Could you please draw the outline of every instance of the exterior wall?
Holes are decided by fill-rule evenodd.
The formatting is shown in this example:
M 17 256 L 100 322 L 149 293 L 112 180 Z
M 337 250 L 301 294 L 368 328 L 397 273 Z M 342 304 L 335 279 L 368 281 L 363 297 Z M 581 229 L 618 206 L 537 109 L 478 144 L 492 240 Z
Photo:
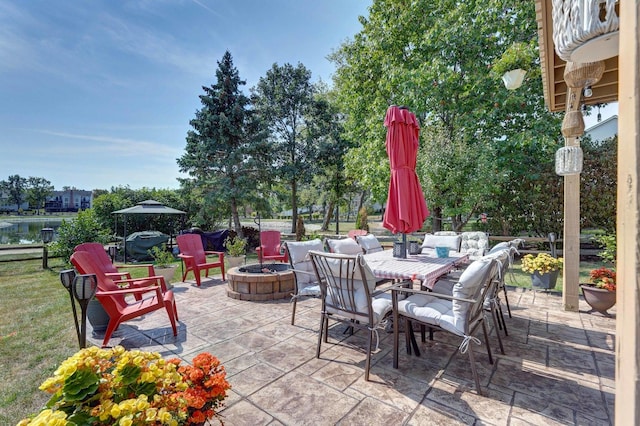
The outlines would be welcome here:
M 589 135 L 593 141 L 602 141 L 607 139 L 613 137 L 618 134 L 618 116 L 615 115 L 585 130 L 585 135 Z
M 45 203 L 45 212 L 76 212 L 80 210 L 84 210 L 92 207 L 93 199 L 93 195 L 92 191 L 88 191 L 73 189 L 69 190 L 63 191 L 54 191 L 52 195 L 48 197 Z

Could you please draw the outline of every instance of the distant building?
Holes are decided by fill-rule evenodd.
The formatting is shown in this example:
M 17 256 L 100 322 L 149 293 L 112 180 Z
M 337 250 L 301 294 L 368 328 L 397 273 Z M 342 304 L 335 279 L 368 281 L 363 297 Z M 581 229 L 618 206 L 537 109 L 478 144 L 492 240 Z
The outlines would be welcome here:
M 585 130 L 585 135 L 589 135 L 594 142 L 599 141 L 603 141 L 610 138 L 615 137 L 618 133 L 618 115 L 614 115 L 602 121 L 597 123 L 589 128 Z
M 21 209 L 27 211 L 25 210 L 29 210 L 29 203 L 26 201 L 19 205 L 11 202 L 8 192 L 0 191 L 0 213 L 6 213 L 17 212 Z
M 88 209 L 92 207 L 93 199 L 93 192 L 91 191 L 79 190 L 74 188 L 68 190 L 58 191 L 54 191 L 51 196 L 47 197 L 45 204 L 45 212 L 75 212 Z

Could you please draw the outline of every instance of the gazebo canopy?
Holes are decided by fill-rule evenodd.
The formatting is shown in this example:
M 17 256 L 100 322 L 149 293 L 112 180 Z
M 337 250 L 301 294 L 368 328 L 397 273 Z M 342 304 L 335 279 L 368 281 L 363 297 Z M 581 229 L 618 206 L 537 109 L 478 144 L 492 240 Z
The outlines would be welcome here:
M 127 208 L 119 210 L 112 212 L 112 214 L 186 214 L 186 212 L 168 207 L 157 201 L 153 200 L 147 200 L 139 203 L 132 207 Z
M 126 218 L 127 215 L 142 214 L 156 214 L 161 215 L 165 214 L 170 215 L 186 215 L 186 212 L 169 207 L 168 207 L 157 201 L 153 200 L 147 200 L 139 203 L 134 206 L 112 212 L 112 214 L 121 214 Z M 126 225 L 126 221 L 125 219 L 124 224 L 123 240 L 126 240 L 127 236 Z M 124 260 L 126 264 L 127 251 L 125 241 L 124 248 Z M 116 225 L 116 233 L 117 231 L 117 223 Z

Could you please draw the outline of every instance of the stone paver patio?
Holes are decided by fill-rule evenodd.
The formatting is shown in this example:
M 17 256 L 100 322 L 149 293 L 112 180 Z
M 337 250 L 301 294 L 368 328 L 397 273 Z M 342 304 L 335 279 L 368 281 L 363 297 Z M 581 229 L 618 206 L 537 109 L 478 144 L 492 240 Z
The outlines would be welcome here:
M 485 397 L 476 394 L 469 368 L 468 356 L 457 351 L 459 340 L 438 332 L 432 341 L 420 344 L 423 357 L 407 356 L 401 339 L 399 370 L 392 368 L 393 333 L 380 332 L 379 350 L 372 355 L 371 382 L 364 381 L 365 338 L 364 333 L 344 334 L 344 325 L 332 324 L 329 344 L 323 344 L 320 360 L 315 358 L 320 302 L 313 298 L 298 303 L 295 326 L 291 326 L 291 305 L 288 300 L 264 302 L 243 301 L 226 297 L 227 284 L 218 277 L 207 279 L 198 288 L 193 280 L 175 284 L 174 289 L 180 319 L 178 336 L 174 339 L 166 314 L 161 310 L 122 325 L 109 344 L 160 352 L 164 357 L 179 357 L 188 362 L 198 353 L 206 351 L 218 357 L 225 367 L 232 387 L 222 415 L 225 425 L 423 425 L 481 424 L 496 425 L 613 425 L 615 354 L 615 307 L 611 310 L 612 318 L 589 312 L 589 306 L 581 299 L 579 313 L 563 312 L 561 294 L 510 288 L 509 297 L 513 318 L 506 318 L 509 335 L 503 338 L 506 355 L 500 355 L 495 330 L 491 330 L 490 341 L 494 355 L 494 365 L 489 364 L 485 348 L 473 345 Z M 101 339 L 90 337 L 91 344 L 100 345 Z

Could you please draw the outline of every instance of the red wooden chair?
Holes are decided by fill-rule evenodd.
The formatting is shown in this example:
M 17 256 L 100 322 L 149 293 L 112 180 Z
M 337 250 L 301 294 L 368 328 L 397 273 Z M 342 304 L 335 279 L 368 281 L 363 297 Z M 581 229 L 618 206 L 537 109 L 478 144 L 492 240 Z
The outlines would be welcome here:
M 95 261 L 101 269 L 109 277 L 116 280 L 132 278 L 130 272 L 124 271 L 120 271 L 120 268 L 125 268 L 129 269 L 136 268 L 147 268 L 147 273 L 150 277 L 156 275 L 152 264 L 138 265 L 116 265 L 112 263 L 111 259 L 107 254 L 102 244 L 94 242 L 88 242 L 77 245 L 74 249 L 74 251 L 85 251 L 91 253 Z
M 368 231 L 361 229 L 354 229 L 349 231 L 348 232 L 348 237 L 353 239 L 356 240 L 356 236 L 363 235 L 367 235 L 368 233 Z
M 283 248 L 281 241 L 281 232 L 274 230 L 260 231 L 260 247 L 255 248 L 257 253 L 259 262 L 272 260 L 273 261 L 288 262 L 288 255 L 286 251 L 282 252 Z
M 155 277 L 155 284 L 153 279 L 146 279 L 147 285 L 135 286 L 131 285 L 122 287 L 127 283 L 116 284 L 110 277 L 105 275 L 100 266 L 89 252 L 77 251 L 71 257 L 71 262 L 81 274 L 96 274 L 98 289 L 96 296 L 109 316 L 110 320 L 103 340 L 102 347 L 106 346 L 112 334 L 121 323 L 165 307 L 172 327 L 173 335 L 177 336 L 176 322 L 178 317 L 173 291 L 169 290 L 163 292 L 160 283 L 164 283 L 163 277 Z M 126 299 L 128 295 L 138 296 L 139 300 Z
M 111 278 L 117 284 L 124 284 L 131 287 L 147 286 L 158 282 L 163 292 L 167 292 L 166 282 L 164 278 L 155 274 L 154 266 L 152 264 L 138 265 L 114 265 L 101 244 L 93 242 L 78 244 L 74 249 L 74 252 L 83 251 L 89 253 L 91 256 L 95 267 L 99 269 L 105 276 Z M 147 268 L 147 277 L 132 279 L 130 272 L 118 270 L 122 267 L 132 268 L 139 267 Z M 140 300 L 141 296 L 136 293 L 136 299 Z M 93 272 L 85 272 L 88 273 L 95 273 Z
M 209 277 L 209 270 L 215 268 L 220 268 L 223 282 L 225 280 L 224 257 L 224 253 L 216 251 L 205 251 L 203 247 L 201 236 L 197 234 L 184 234 L 176 237 L 176 241 L 180 252 L 178 256 L 183 261 L 183 270 L 182 281 L 184 281 L 189 271 L 193 271 L 197 285 L 201 286 L 201 271 L 205 270 L 205 276 Z M 206 255 L 217 255 L 217 261 L 207 262 Z

